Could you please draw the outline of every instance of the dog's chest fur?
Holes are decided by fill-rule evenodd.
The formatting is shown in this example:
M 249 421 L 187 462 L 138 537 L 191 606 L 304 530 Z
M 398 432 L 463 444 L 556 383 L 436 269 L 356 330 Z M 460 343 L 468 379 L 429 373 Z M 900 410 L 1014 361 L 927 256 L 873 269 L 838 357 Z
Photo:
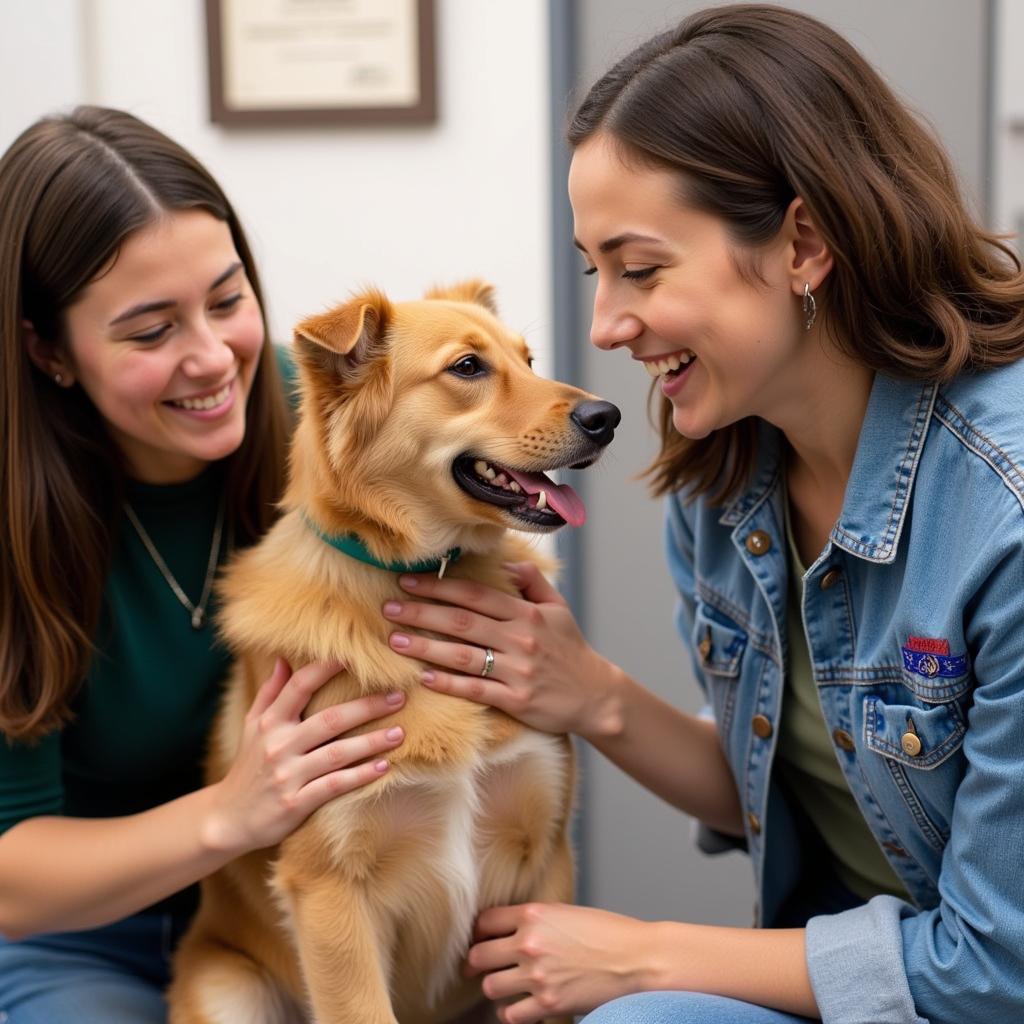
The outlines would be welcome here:
M 388 756 L 393 767 L 380 781 L 324 805 L 269 858 L 272 890 L 282 911 L 280 941 L 292 945 L 298 925 L 289 914 L 296 895 L 332 877 L 365 894 L 375 918 L 399 921 L 392 940 L 409 988 L 434 1005 L 456 982 L 475 916 L 482 908 L 523 900 L 535 887 L 535 877 L 563 838 L 573 779 L 572 750 L 566 738 L 535 732 L 495 709 L 431 691 L 419 682 L 420 664 L 391 651 L 386 640 L 394 627 L 379 612 L 385 600 L 405 598 L 394 575 L 368 568 L 326 547 L 294 515 L 281 520 L 260 546 L 244 554 L 230 569 L 223 588 L 226 599 L 225 634 L 241 653 L 216 729 L 210 765 L 211 781 L 226 772 L 238 747 L 246 708 L 272 667 L 272 651 L 284 652 L 294 668 L 313 659 L 339 658 L 347 667 L 313 696 L 305 715 L 366 693 L 401 688 L 408 696 L 401 710 L 358 731 L 402 725 L 405 742 Z M 512 536 L 493 557 L 468 556 L 455 565 L 453 574 L 510 590 L 500 562 L 521 559 L 529 548 Z M 287 607 L 279 602 L 282 591 L 293 596 Z M 411 1006 L 400 1020 L 415 1019 Z

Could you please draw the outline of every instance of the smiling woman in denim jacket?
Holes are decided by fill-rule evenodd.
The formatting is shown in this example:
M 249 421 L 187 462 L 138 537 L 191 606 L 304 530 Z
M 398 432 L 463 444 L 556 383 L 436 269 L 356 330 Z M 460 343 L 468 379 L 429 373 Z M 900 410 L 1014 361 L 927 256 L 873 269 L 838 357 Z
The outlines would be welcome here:
M 1019 852 L 1024 838 L 1024 362 L 1024 279 L 1014 254 L 970 220 L 944 152 L 852 47 L 824 25 L 796 12 L 761 5 L 707 9 L 637 48 L 595 84 L 572 120 L 570 189 L 578 246 L 597 282 L 591 339 L 602 350 L 622 349 L 656 378 L 663 448 L 651 471 L 655 491 L 667 497 L 668 563 L 680 594 L 678 625 L 709 701 L 707 719 L 671 709 L 587 645 L 555 590 L 527 568 L 516 569 L 523 600 L 415 577 L 408 590 L 461 608 L 409 602 L 385 612 L 396 622 L 449 634 L 456 643 L 397 633 L 394 647 L 430 663 L 425 684 L 500 707 L 540 728 L 576 732 L 652 790 L 749 851 L 759 893 L 758 929 L 640 922 L 587 907 L 498 907 L 482 915 L 468 961 L 513 1024 L 596 1008 L 586 1022 L 775 1022 L 810 1017 L 832 1024 L 1009 1024 L 1024 1019 L 1024 909 Z M 494 671 L 479 679 L 487 647 Z

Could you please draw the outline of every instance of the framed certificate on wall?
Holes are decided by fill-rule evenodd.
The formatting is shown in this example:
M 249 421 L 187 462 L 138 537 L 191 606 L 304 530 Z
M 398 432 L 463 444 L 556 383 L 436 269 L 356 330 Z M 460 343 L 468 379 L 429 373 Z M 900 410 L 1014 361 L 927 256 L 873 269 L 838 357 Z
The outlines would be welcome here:
M 233 126 L 278 126 L 286 124 L 348 124 L 427 123 L 436 119 L 436 70 L 434 0 L 206 0 L 211 121 Z

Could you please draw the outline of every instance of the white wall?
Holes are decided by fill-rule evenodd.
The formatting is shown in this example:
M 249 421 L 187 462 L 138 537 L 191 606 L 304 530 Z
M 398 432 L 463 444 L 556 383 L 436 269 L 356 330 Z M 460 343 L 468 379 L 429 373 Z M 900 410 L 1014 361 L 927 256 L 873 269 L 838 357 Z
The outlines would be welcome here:
M 220 181 L 242 218 L 260 266 L 274 339 L 288 341 L 294 321 L 371 282 L 398 299 L 417 296 L 432 284 L 481 275 L 496 284 L 505 321 L 524 334 L 538 356 L 540 373 L 551 371 L 550 299 L 547 17 L 546 0 L 486 3 L 475 0 L 438 0 L 439 119 L 433 126 L 396 128 L 226 129 L 208 122 L 205 25 L 202 0 L 4 0 L 0 5 L 0 150 L 39 115 L 84 101 L 125 108 L 156 125 L 195 153 Z

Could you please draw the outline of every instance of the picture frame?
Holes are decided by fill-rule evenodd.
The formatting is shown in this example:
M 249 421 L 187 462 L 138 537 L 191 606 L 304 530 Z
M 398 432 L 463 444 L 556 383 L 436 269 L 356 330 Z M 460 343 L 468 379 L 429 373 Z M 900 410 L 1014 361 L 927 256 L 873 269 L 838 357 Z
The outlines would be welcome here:
M 205 0 L 209 67 L 210 121 L 230 127 L 279 127 L 287 125 L 365 125 L 424 124 L 437 120 L 435 0 Z

